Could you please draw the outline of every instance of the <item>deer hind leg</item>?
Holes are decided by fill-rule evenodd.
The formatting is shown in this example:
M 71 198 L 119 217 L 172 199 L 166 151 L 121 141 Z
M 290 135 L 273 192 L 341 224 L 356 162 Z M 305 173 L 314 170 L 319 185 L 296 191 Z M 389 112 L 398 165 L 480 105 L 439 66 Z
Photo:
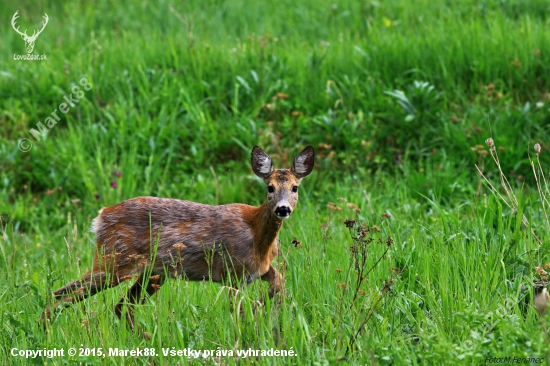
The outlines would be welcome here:
M 145 290 L 148 296 L 154 295 L 161 287 L 164 281 L 164 277 L 160 275 L 154 275 L 147 278 L 147 273 L 142 272 L 136 281 L 128 291 L 126 295 L 122 297 L 119 303 L 115 307 L 115 313 L 120 320 L 122 316 L 122 308 L 125 304 L 132 305 L 127 307 L 126 315 L 128 324 L 133 331 L 134 325 L 133 306 L 139 302 L 144 303 L 147 298 L 141 296 L 145 284 Z
M 79 302 L 107 288 L 120 284 L 116 278 L 110 279 L 106 272 L 99 272 L 89 271 L 78 280 L 77 281 L 73 281 L 57 290 L 53 293 L 55 301 L 57 300 L 53 306 L 47 306 L 42 314 L 41 319 L 44 329 L 47 325 L 47 321 L 51 319 L 51 311 L 61 307 L 61 309 L 70 306 L 71 304 Z

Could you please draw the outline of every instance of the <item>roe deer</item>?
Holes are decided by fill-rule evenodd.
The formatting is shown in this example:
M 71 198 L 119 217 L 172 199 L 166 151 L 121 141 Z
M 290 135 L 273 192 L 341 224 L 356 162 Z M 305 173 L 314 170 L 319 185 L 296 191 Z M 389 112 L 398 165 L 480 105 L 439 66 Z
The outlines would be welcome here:
M 42 315 L 41 320 L 45 328 L 51 316 L 51 310 L 65 307 L 134 277 L 138 279 L 116 306 L 115 313 L 120 319 L 124 303 L 135 304 L 139 302 L 144 289 L 149 296 L 158 291 L 167 276 L 176 278 L 180 276 L 192 281 L 208 280 L 234 285 L 240 282 L 243 286 L 259 278 L 269 283 L 268 295 L 272 297 L 281 290 L 282 275 L 270 264 L 278 252 L 277 239 L 283 220 L 290 216 L 298 200 L 298 187 L 302 179 L 311 173 L 314 165 L 314 149 L 309 145 L 296 157 L 290 169 L 274 169 L 271 158 L 256 145 L 251 152 L 252 171 L 267 185 L 267 200 L 260 208 L 243 204 L 232 204 L 213 206 L 181 200 L 150 197 L 137 197 L 100 210 L 99 214 L 93 221 L 91 231 L 96 233 L 97 247 L 93 262 L 93 268 L 79 280 L 71 282 L 53 293 L 57 301 L 53 307 L 47 306 Z M 134 324 L 131 305 L 126 312 L 129 325 L 133 330 Z

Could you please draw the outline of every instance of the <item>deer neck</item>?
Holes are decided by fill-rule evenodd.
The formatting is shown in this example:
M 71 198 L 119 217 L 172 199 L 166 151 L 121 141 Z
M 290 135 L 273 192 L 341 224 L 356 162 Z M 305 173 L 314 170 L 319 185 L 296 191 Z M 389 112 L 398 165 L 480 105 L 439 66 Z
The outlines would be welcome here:
M 267 201 L 261 206 L 256 208 L 254 218 L 251 223 L 252 229 L 254 233 L 254 250 L 261 256 L 268 254 L 271 250 L 282 226 L 282 220 L 278 218 L 270 208 Z

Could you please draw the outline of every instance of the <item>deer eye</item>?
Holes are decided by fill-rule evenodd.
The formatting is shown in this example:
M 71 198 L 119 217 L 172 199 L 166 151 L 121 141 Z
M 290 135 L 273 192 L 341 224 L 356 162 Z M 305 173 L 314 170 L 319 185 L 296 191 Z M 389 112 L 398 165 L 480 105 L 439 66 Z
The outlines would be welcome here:
M 294 193 L 298 192 L 298 186 L 293 186 L 292 189 L 293 194 Z
M 268 189 L 268 193 L 274 193 L 275 190 L 273 186 L 271 185 L 270 185 L 266 188 Z

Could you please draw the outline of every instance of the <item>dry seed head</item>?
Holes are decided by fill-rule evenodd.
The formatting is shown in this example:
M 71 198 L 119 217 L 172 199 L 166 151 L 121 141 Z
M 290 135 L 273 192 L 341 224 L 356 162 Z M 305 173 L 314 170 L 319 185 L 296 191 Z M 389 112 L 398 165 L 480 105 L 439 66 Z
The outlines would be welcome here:
M 537 143 L 534 145 L 534 149 L 537 155 L 539 155 L 541 150 L 541 147 L 539 143 Z
M 174 244 L 173 247 L 174 248 L 179 251 L 181 252 L 185 247 L 186 249 L 186 246 L 182 243 L 177 243 L 179 244 Z
M 536 267 L 535 270 L 537 274 L 540 278 L 541 280 L 546 281 L 549 279 L 548 273 L 542 268 L 544 267 Z
M 332 202 L 329 202 L 329 204 L 327 206 L 329 210 L 337 211 L 341 211 L 342 210 L 341 207 L 337 206 Z
M 492 138 L 488 138 L 485 142 L 489 148 L 494 148 L 494 142 Z

